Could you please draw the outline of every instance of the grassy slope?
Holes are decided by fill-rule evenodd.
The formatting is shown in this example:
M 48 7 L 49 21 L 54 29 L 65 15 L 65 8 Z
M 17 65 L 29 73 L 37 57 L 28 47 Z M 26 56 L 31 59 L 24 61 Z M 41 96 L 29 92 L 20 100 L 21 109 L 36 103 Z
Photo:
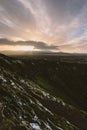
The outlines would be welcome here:
M 34 81 L 34 83 L 37 82 L 35 83 L 41 86 L 39 87 L 42 87 L 54 96 L 62 98 L 62 99 L 70 104 L 73 104 L 73 106 L 77 106 L 78 107 L 86 112 L 87 108 L 87 100 L 86 102 L 87 96 L 87 86 L 86 88 L 87 82 L 87 66 L 86 64 L 70 63 L 55 61 L 39 60 L 23 60 L 22 63 L 22 65 L 19 61 L 13 62 L 10 58 L 6 57 L 1 59 L 0 60 L 0 71 L 3 72 L 4 72 L 11 76 L 10 77 L 6 76 L 7 78 L 7 80 L 12 79 L 12 77 L 13 73 L 16 77 L 16 83 L 18 82 L 19 85 L 21 84 L 19 80 L 19 78 L 23 78 L 24 80 L 28 79 Z M 73 111 L 73 110 L 66 107 L 65 107 L 61 109 L 60 104 L 55 105 L 55 103 L 51 102 L 47 102 L 44 100 L 39 99 L 39 94 L 37 98 L 37 96 L 34 97 L 40 100 L 41 100 L 42 104 L 44 105 L 53 112 L 65 118 L 70 120 L 70 121 L 75 123 L 80 128 L 86 128 L 86 124 L 86 120 L 83 120 L 82 114 L 77 110 Z M 18 92 L 14 91 L 15 94 L 20 93 L 18 94 L 22 93 L 18 90 L 16 91 Z M 7 88 L 9 90 L 10 87 L 10 84 L 6 86 L 6 90 Z M 9 93 L 9 91 L 8 92 L 7 98 L 10 95 L 13 93 Z M 27 85 L 26 87 L 26 91 L 28 89 Z M 21 99 L 20 94 L 18 97 Z M 7 92 L 5 89 L 4 91 L 7 93 Z M 24 93 L 22 96 L 23 96 L 24 99 Z M 7 99 L 8 98 L 4 99 L 7 101 Z M 54 112 L 54 108 L 55 106 L 55 111 Z M 2 89 L 0 90 L 2 93 Z M 66 130 L 68 130 L 67 128 L 66 126 Z M 10 112 L 12 109 L 11 107 Z M 32 87 L 34 85 L 33 83 Z M 4 88 L 2 86 L 3 90 Z M 27 98 L 26 101 L 28 100 Z M 83 125 L 84 123 L 85 125 Z M 12 96 L 13 98 L 13 95 Z M 17 106 L 17 103 L 16 104 Z M 72 116 L 73 115 L 75 116 Z
M 28 77 L 32 77 L 33 81 L 34 80 L 36 79 L 36 83 L 37 81 L 42 87 L 46 88 L 55 94 L 56 96 L 61 97 L 69 103 L 73 104 L 77 106 L 81 109 L 87 111 L 87 92 L 87 66 L 86 64 L 72 63 L 61 62 L 53 61 L 46 61 L 38 60 L 36 61 L 27 61 L 27 63 L 25 63 L 25 70 L 24 70 L 28 75 Z
M 64 62 L 60 62 L 58 59 L 54 60 L 49 60 L 39 59 L 33 60 L 25 59 L 23 60 L 23 64 L 18 64 L 14 62 L 14 64 L 13 66 L 7 63 L 2 59 L 2 62 L 0 58 L 0 64 L 4 65 L 3 66 L 11 71 L 16 71 L 17 75 L 18 75 L 26 79 L 27 78 L 31 79 L 36 82 L 49 91 L 53 94 L 58 97 L 60 97 L 67 102 L 76 106 L 82 110 L 87 111 L 87 75 L 87 64 L 76 63 Z M 6 59 L 10 60 L 7 56 Z M 79 62 L 79 59 L 78 60 Z

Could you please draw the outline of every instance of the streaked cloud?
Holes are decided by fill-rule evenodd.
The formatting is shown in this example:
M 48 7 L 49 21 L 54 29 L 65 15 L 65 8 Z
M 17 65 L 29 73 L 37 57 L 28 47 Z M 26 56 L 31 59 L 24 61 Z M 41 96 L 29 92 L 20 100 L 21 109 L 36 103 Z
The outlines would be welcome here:
M 0 38 L 6 38 L 8 39 L 18 41 L 16 40 L 35 41 L 43 41 L 41 42 L 32 42 L 36 48 L 42 48 L 48 50 L 52 50 L 57 51 L 57 49 L 62 51 L 71 52 L 87 52 L 85 48 L 87 48 L 87 42 L 86 44 L 87 38 L 87 1 L 85 0 L 37 0 L 0 0 Z M 22 44 L 27 44 L 27 42 L 23 42 Z M 19 43 L 15 42 L 15 45 Z M 14 41 L 12 43 L 14 46 Z

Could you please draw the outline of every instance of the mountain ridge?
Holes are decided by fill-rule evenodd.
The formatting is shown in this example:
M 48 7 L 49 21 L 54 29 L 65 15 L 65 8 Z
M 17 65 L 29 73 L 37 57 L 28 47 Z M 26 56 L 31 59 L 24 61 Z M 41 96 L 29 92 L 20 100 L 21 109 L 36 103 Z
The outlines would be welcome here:
M 85 112 L 84 113 L 82 112 L 78 109 L 73 106 L 68 104 L 64 101 L 58 96 L 51 93 L 50 89 L 43 88 L 46 86 L 49 87 L 45 82 L 41 81 L 41 79 L 37 76 L 44 76 L 44 73 L 40 73 L 44 64 L 48 64 L 46 62 L 50 63 L 48 62 L 50 61 L 40 60 L 27 60 L 29 61 L 13 58 L 11 58 L 2 54 L 0 54 L 0 130 L 7 130 L 11 129 L 12 130 L 20 130 L 18 129 L 25 130 L 61 130 L 59 129 L 66 130 L 68 129 L 73 130 L 78 130 L 78 129 L 82 130 L 86 130 L 87 126 L 87 116 Z M 53 70 L 49 70 L 53 76 L 53 72 L 52 72 L 54 69 L 52 66 Z M 38 77 L 40 82 L 35 78 Z M 58 64 L 61 64 L 58 62 L 57 60 Z M 49 64 L 52 65 L 54 64 Z M 40 68 L 40 72 L 39 71 Z

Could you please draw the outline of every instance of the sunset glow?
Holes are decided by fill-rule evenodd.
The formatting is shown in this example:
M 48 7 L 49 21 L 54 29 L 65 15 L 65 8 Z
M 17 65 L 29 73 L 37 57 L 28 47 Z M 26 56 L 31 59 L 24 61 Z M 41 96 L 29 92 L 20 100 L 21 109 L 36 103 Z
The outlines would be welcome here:
M 8 51 L 9 50 L 10 51 L 14 50 L 12 51 L 34 51 L 34 46 L 2 46 L 4 47 L 0 47 L 0 51 L 4 50 L 2 51 Z
M 0 0 L 0 39 L 5 38 L 16 42 L 17 41 L 27 41 L 29 42 L 24 42 L 22 46 L 21 44 L 16 44 L 21 46 L 23 47 L 18 47 L 16 46 L 18 48 L 13 47 L 13 50 L 26 50 L 33 51 L 35 47 L 35 49 L 39 49 L 42 51 L 46 50 L 53 51 L 57 51 L 77 53 L 87 53 L 87 4 L 87 0 L 60 0 Z M 10 44 L 6 42 L 0 42 L 2 50 L 4 50 L 4 46 L 2 46 L 2 44 L 6 45 Z M 34 41 L 36 44 L 34 47 L 29 41 Z M 13 43 L 14 47 L 16 43 Z M 43 43 L 45 43 L 45 46 L 43 46 Z M 38 45 L 37 44 L 37 42 L 39 42 Z M 26 44 L 26 43 L 27 43 L 27 47 Z M 12 48 L 7 48 L 10 49 Z
M 34 51 L 34 46 L 16 46 L 14 49 L 14 51 Z

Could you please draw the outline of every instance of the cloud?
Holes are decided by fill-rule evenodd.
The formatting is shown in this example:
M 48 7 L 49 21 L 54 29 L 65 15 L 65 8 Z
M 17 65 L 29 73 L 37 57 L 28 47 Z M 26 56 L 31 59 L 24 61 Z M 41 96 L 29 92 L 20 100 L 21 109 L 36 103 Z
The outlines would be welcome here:
M 0 34 L 5 34 L 6 37 L 23 37 L 23 34 L 21 32 L 23 32 L 24 33 L 27 28 L 31 29 L 30 30 L 34 28 L 35 28 L 35 21 L 34 17 L 29 9 L 25 8 L 26 7 L 17 0 L 13 1 L 15 0 L 8 0 L 8 1 L 6 0 L 2 1 L 4 0 L 0 0 L 0 10 L 1 8 L 0 13 Z
M 29 41 L 16 41 L 18 42 L 8 40 L 6 39 L 0 39 L 0 46 L 3 46 L 1 47 L 5 46 L 5 45 L 10 47 L 11 46 L 34 46 L 35 49 L 38 49 L 43 51 L 50 50 L 58 50 L 58 46 L 52 45 L 47 45 L 47 44 L 43 42 Z
M 26 41 L 43 41 L 39 43 L 38 42 L 35 42 L 35 46 L 39 48 L 40 47 L 46 48 L 50 50 L 51 49 L 57 50 L 57 46 L 61 48 L 62 51 L 64 51 L 64 46 L 67 51 L 74 51 L 74 50 L 78 51 L 80 47 L 80 52 L 82 44 L 84 49 L 86 45 L 87 44 L 83 45 L 83 41 L 80 41 L 81 37 L 84 37 L 85 34 L 87 36 L 86 30 L 87 32 L 87 1 L 85 0 L 0 0 L 0 38 L 4 38 L 4 37 L 8 39 L 17 41 L 17 40 L 21 39 Z M 12 43 L 13 45 L 17 43 L 16 42 Z M 47 43 L 46 45 L 42 43 Z M 26 42 L 23 44 L 27 44 Z M 31 42 L 27 43 L 30 44 L 30 43 Z M 78 39 L 80 40 L 75 40 Z M 31 43 L 34 44 L 33 42 Z
M 26 8 L 25 8 L 23 4 L 20 4 L 22 3 L 17 0 L 13 1 L 15 0 L 7 0 L 9 1 L 6 0 L 2 1 L 4 0 L 0 0 L 0 5 L 2 8 L 2 12 L 3 16 L 1 17 L 5 18 L 5 17 L 11 20 L 11 22 L 15 23 L 13 24 L 19 24 L 17 25 L 21 24 L 19 25 L 23 24 L 22 25 L 24 24 L 24 26 L 27 24 L 31 25 L 32 23 L 33 25 L 34 19 L 34 18 L 30 10 Z
M 58 24 L 58 21 L 61 25 L 62 24 L 68 23 L 73 20 L 73 17 L 74 19 L 77 15 L 78 17 L 78 15 L 84 7 L 84 6 L 87 1 L 86 0 L 80 1 L 82 0 L 72 0 L 74 1 L 68 0 L 60 0 L 62 1 L 58 0 L 44 0 L 47 7 L 47 11 L 50 16 L 52 20 L 56 22 L 56 20 Z

